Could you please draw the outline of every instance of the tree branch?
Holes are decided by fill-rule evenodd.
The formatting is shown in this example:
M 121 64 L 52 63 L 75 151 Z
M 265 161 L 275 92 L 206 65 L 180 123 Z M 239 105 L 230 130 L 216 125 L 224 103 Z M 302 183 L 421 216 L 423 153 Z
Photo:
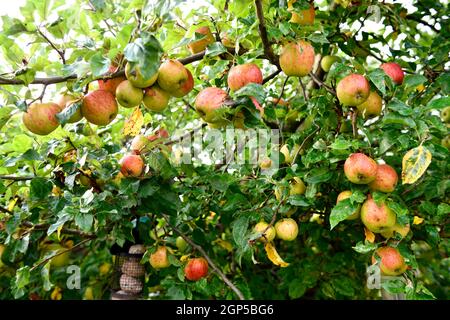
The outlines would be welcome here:
M 311 72 L 309 74 L 312 80 L 318 85 L 324 88 L 330 93 L 334 95 L 336 95 L 336 92 L 331 88 L 323 82 L 317 78 L 315 74 Z
M 202 123 L 200 126 L 192 130 L 180 137 L 176 139 L 169 141 L 163 144 L 167 145 L 170 145 L 175 144 L 181 141 L 190 136 L 194 133 L 200 130 L 208 124 L 206 123 Z
M 61 59 L 64 65 L 65 63 L 66 65 L 66 61 L 64 55 L 64 51 L 61 50 L 57 48 L 55 44 L 41 31 L 39 27 L 36 28 L 36 29 L 39 34 L 48 42 L 53 49 L 57 52 Z
M 277 70 L 265 78 L 263 80 L 263 84 L 264 84 L 273 79 L 281 72 L 281 69 L 277 69 Z
M 70 235 L 74 235 L 79 236 L 83 238 L 90 239 L 95 239 L 96 235 L 90 233 L 86 233 L 82 231 L 63 227 L 61 230 L 61 233 Z M 23 226 L 34 230 L 47 230 L 50 226 L 50 224 L 34 224 L 28 221 L 24 221 L 20 224 Z
M 256 11 L 259 22 L 259 31 L 263 45 L 266 58 L 279 69 L 279 63 L 278 59 L 274 54 L 272 50 L 270 41 L 269 41 L 264 19 L 263 8 L 261 0 L 255 0 Z
M 215 264 L 208 255 L 203 248 L 195 243 L 189 238 L 178 228 L 170 224 L 168 217 L 164 214 L 162 214 L 168 225 L 177 233 L 188 243 L 196 250 L 200 252 L 207 261 L 213 270 L 231 290 L 233 290 L 240 300 L 245 300 L 245 298 L 241 291 L 231 282 L 228 278 Z
M 33 176 L 24 176 L 22 177 L 18 176 L 4 175 L 0 175 L 0 180 L 4 180 L 21 181 L 31 180 L 36 177 Z

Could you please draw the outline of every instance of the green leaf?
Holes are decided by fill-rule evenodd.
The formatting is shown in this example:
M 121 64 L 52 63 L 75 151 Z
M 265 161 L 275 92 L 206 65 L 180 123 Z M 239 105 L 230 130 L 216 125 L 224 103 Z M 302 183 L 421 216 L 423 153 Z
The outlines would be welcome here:
M 225 46 L 220 42 L 215 42 L 213 43 L 208 45 L 206 49 L 205 56 L 208 57 L 214 57 L 226 52 L 227 52 L 227 50 Z
M 311 204 L 309 200 L 303 195 L 293 195 L 288 198 L 288 202 L 292 205 L 296 206 L 307 207 L 311 206 Z
M 333 176 L 333 172 L 328 168 L 327 167 L 324 167 L 320 168 L 315 168 L 313 169 L 306 175 L 305 180 L 307 183 L 314 184 L 321 182 L 325 182 L 330 180 Z
M 98 52 L 90 58 L 90 66 L 92 71 L 92 75 L 95 77 L 99 77 L 107 73 L 111 64 L 111 60 L 107 57 L 103 56 L 101 52 Z
M 378 248 L 377 244 L 368 242 L 364 243 L 361 241 L 360 241 L 355 245 L 357 246 L 352 247 L 356 252 L 361 253 L 363 254 L 368 253 Z
M 41 200 L 46 199 L 52 190 L 53 186 L 52 182 L 44 178 L 34 178 L 31 180 L 30 187 L 30 195 L 31 199 L 36 200 Z
M 386 106 L 390 109 L 394 111 L 403 116 L 410 116 L 413 114 L 413 110 L 412 108 L 396 98 L 393 98 L 389 104 Z
M 326 34 L 322 33 L 312 33 L 306 38 L 310 41 L 314 43 L 321 44 L 325 44 L 329 43 L 328 38 L 327 40 Z
M 386 76 L 385 72 L 381 69 L 376 69 L 368 73 L 368 75 L 367 75 L 369 79 L 373 84 L 381 93 L 383 95 L 387 94 L 386 93 L 386 89 L 385 76 Z
M 30 268 L 29 266 L 25 266 L 20 268 L 16 271 L 16 275 L 15 277 L 13 295 L 14 293 L 14 298 L 17 299 L 21 297 L 25 294 L 25 292 L 24 288 L 29 284 L 30 280 Z
M 261 104 L 265 102 L 266 94 L 262 85 L 254 83 L 250 83 L 236 91 L 234 95 L 237 97 L 245 97 L 243 96 L 251 97 L 255 97 L 257 101 Z
M 414 88 L 421 84 L 425 83 L 427 80 L 428 79 L 424 76 L 419 74 L 407 74 L 404 79 L 404 80 L 403 84 L 408 87 L 414 87 Z
M 400 116 L 392 113 L 387 113 L 389 114 L 384 115 L 383 120 L 382 119 L 383 124 L 396 124 L 408 127 L 415 128 L 416 124 L 412 118 Z
M 244 247 L 246 243 L 246 237 L 245 239 L 246 232 L 248 228 L 249 220 L 247 216 L 241 216 L 232 223 L 232 232 L 233 238 L 238 247 Z
M 330 216 L 330 230 L 331 230 L 338 224 L 342 221 L 343 221 L 348 217 L 352 215 L 355 211 L 359 210 L 359 204 L 357 203 L 352 203 L 349 197 L 337 203 L 332 210 Z
M 426 111 L 434 109 L 439 110 L 447 107 L 450 106 L 450 97 L 441 97 L 443 98 L 432 99 L 434 100 L 430 101 L 424 109 Z
M 88 213 L 81 213 L 81 212 L 76 215 L 75 216 L 75 224 L 79 227 L 84 231 L 86 232 L 90 231 L 91 228 L 93 223 L 93 215 Z
M 63 109 L 60 113 L 56 114 L 56 116 L 59 122 L 62 126 L 69 122 L 69 121 L 74 114 L 81 108 L 82 102 L 81 100 L 71 104 L 70 106 Z

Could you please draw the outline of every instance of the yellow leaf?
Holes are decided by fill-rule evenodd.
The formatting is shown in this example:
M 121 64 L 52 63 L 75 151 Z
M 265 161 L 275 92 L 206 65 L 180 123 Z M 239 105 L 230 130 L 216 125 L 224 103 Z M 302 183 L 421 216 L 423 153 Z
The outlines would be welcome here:
M 424 220 L 423 218 L 416 216 L 414 216 L 413 220 L 413 224 L 416 225 L 417 225 L 421 224 Z
M 374 243 L 375 241 L 375 234 L 366 228 L 364 228 L 365 236 L 365 240 L 371 242 L 369 243 Z
M 402 184 L 412 184 L 418 180 L 425 172 L 431 162 L 432 157 L 431 152 L 424 147 L 423 146 L 419 146 L 408 151 L 404 156 L 402 162 Z
M 123 135 L 126 136 L 131 136 L 133 137 L 137 135 L 140 131 L 144 122 L 143 114 L 142 113 L 139 107 L 136 107 L 136 108 L 131 115 L 129 119 L 127 119 L 124 125 L 123 131 Z
M 290 264 L 288 263 L 287 263 L 281 258 L 276 250 L 276 249 L 272 242 L 267 242 L 264 247 L 266 252 L 267 256 L 272 263 L 281 267 L 286 267 Z
M 55 287 L 51 294 L 51 300 L 61 300 L 62 298 L 61 288 L 57 287 Z
M 180 262 L 184 262 L 188 260 L 190 256 L 190 254 L 186 254 L 188 255 L 184 255 L 180 258 Z
M 9 202 L 8 207 L 7 209 L 12 212 L 18 200 L 18 197 L 17 196 L 15 197 Z
M 57 235 L 58 241 L 61 241 L 60 234 L 61 236 L 61 231 L 63 227 L 63 225 L 62 225 L 58 227 L 57 230 Z
M 214 242 L 224 249 L 229 252 L 232 252 L 233 248 L 232 244 L 228 241 L 220 239 L 216 239 Z

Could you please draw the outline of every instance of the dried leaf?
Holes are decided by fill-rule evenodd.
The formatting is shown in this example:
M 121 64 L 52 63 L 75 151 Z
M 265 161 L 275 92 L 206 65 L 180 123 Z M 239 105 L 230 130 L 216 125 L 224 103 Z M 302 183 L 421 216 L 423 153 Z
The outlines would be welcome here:
M 374 243 L 375 241 L 375 234 L 371 231 L 366 228 L 364 228 L 365 236 L 365 240 L 371 243 Z
M 276 265 L 277 265 L 281 267 L 286 267 L 290 264 L 288 263 L 287 263 L 281 258 L 276 250 L 276 249 L 272 242 L 267 242 L 264 247 L 268 258 Z
M 123 135 L 126 136 L 131 136 L 133 137 L 137 135 L 140 131 L 144 123 L 144 120 L 143 115 L 139 107 L 136 107 L 129 119 L 127 119 L 124 125 L 123 131 Z
M 414 216 L 413 220 L 413 224 L 416 225 L 417 225 L 421 224 L 424 220 L 423 218 L 416 216 Z

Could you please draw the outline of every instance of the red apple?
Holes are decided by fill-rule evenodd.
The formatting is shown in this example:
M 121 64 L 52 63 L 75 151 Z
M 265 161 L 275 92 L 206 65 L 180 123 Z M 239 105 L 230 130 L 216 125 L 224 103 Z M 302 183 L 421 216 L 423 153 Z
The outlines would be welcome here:
M 291 42 L 284 46 L 280 55 L 279 60 L 280 66 L 284 73 L 289 76 L 295 76 L 302 77 L 306 75 L 311 72 L 313 67 L 315 58 L 314 49 L 311 44 L 305 41 L 301 40 L 295 43 Z
M 114 95 L 116 94 L 116 90 L 119 85 L 122 81 L 126 80 L 126 77 L 123 76 L 104 80 L 98 80 L 98 82 L 99 90 L 103 90 L 108 91 Z M 105 76 L 110 75 L 116 72 L 117 70 L 117 66 L 114 66 L 110 65 L 108 73 L 105 74 Z
M 184 269 L 185 277 L 189 280 L 193 281 L 197 281 L 206 276 L 208 272 L 208 262 L 203 258 L 192 258 L 194 259 L 190 259 Z
M 159 69 L 159 73 L 157 81 L 160 87 L 171 95 L 175 97 L 182 97 L 189 93 L 193 89 L 194 81 L 191 73 L 182 63 L 177 60 L 167 60 L 162 63 Z
M 371 190 L 375 190 L 388 193 L 389 192 L 393 192 L 397 184 L 398 180 L 398 176 L 395 170 L 390 166 L 386 164 L 380 164 L 378 166 L 375 180 L 368 184 Z
M 82 115 L 91 123 L 97 125 L 106 125 L 113 121 L 117 115 L 118 111 L 118 107 L 117 102 L 114 96 L 111 92 L 103 90 L 97 90 L 91 92 L 84 97 L 81 108 Z
M 314 5 L 310 3 L 310 8 L 305 10 L 302 10 L 298 12 L 294 11 L 293 4 L 298 0 L 289 0 L 288 3 L 288 9 L 292 14 L 291 20 L 289 20 L 293 23 L 296 23 L 302 25 L 311 25 L 314 23 L 315 13 Z
M 205 26 L 195 29 L 195 33 L 201 34 L 205 36 L 202 39 L 194 41 L 188 44 L 188 48 L 191 53 L 194 54 L 198 53 L 205 50 L 207 46 L 208 45 L 215 42 L 215 39 L 209 27 Z
M 216 123 L 221 121 L 220 117 L 216 116 L 216 110 L 221 108 L 228 96 L 227 92 L 219 88 L 214 87 L 210 87 L 202 90 L 197 96 L 195 102 L 195 107 L 197 111 L 205 122 L 212 123 Z
M 35 134 L 42 135 L 46 135 L 50 133 L 56 129 L 59 125 L 58 119 L 56 118 L 56 114 L 60 112 L 61 108 L 58 104 L 54 103 L 32 103 L 27 110 L 23 115 L 22 119 L 25 126 L 28 130 Z
M 336 92 L 338 99 L 343 105 L 352 106 L 356 106 L 366 101 L 369 96 L 370 92 L 370 87 L 369 83 L 365 77 L 361 75 L 357 74 L 351 74 L 341 79 L 336 88 Z
M 140 156 L 131 154 L 130 155 L 126 155 L 121 161 L 121 173 L 126 177 L 137 177 L 141 175 L 143 171 L 144 167 L 144 162 Z
M 261 71 L 259 67 L 255 64 L 251 63 L 247 63 L 232 67 L 229 72 L 227 81 L 229 86 L 230 90 L 235 91 L 245 86 L 250 83 L 262 84 L 263 80 L 263 76 Z
M 377 172 L 378 166 L 374 160 L 362 153 L 352 153 L 346 160 L 344 166 L 344 172 L 349 181 L 356 184 L 367 184 L 375 180 Z
M 403 82 L 404 77 L 404 73 L 401 67 L 401 66 L 396 63 L 392 62 L 387 62 L 389 63 L 383 63 L 380 67 L 393 81 L 395 83 L 399 85 L 401 85 Z

